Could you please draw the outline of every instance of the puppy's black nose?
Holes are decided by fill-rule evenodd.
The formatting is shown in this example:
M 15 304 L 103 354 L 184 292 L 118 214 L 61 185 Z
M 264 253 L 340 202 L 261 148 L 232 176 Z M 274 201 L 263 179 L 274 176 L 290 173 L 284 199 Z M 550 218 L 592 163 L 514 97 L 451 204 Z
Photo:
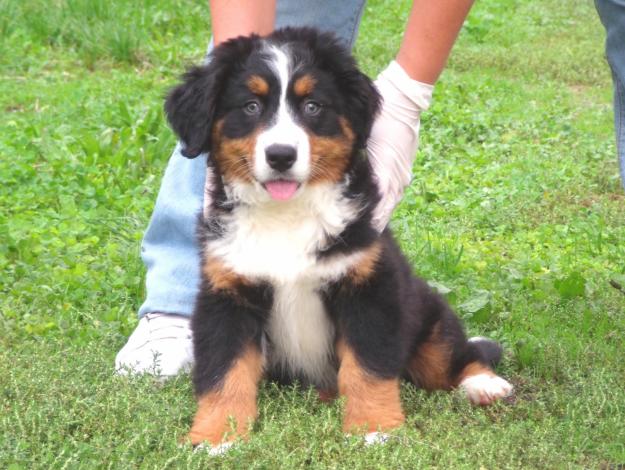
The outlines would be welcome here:
M 288 145 L 274 144 L 265 149 L 267 164 L 273 169 L 282 172 L 287 170 L 292 167 L 296 159 L 296 148 Z

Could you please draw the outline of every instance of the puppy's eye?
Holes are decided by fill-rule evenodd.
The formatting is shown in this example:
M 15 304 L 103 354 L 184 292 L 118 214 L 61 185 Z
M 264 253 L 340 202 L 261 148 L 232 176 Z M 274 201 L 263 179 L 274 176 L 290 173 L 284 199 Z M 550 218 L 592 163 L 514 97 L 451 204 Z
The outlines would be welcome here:
M 322 106 L 320 103 L 310 100 L 306 101 L 302 104 L 302 109 L 303 113 L 309 116 L 315 116 L 319 114 L 321 112 Z
M 245 113 L 251 116 L 259 115 L 262 109 L 261 104 L 257 101 L 253 100 L 246 103 L 245 102 L 244 109 L 243 107 Z

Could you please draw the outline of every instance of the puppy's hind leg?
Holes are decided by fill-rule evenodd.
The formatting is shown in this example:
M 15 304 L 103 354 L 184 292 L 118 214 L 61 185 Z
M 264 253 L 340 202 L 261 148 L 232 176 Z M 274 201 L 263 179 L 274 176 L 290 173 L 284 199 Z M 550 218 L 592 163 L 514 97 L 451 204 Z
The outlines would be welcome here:
M 469 355 L 477 355 L 479 358 L 468 363 L 464 366 L 457 379 L 458 386 L 463 389 L 472 403 L 479 405 L 488 405 L 499 399 L 509 395 L 513 392 L 513 387 L 509 382 L 495 374 L 489 364 L 495 365 L 499 360 L 501 356 L 501 347 L 496 343 L 490 340 L 483 338 L 471 338 L 467 343 L 467 348 L 478 352 Z
M 425 341 L 418 345 L 408 364 L 407 371 L 408 375 L 416 385 L 427 390 L 450 390 L 457 387 L 463 388 L 472 404 L 487 405 L 512 393 L 512 386 L 506 381 L 496 375 L 492 368 L 501 358 L 501 348 L 497 343 L 481 338 L 467 340 L 463 332 L 459 321 L 447 306 L 442 306 L 443 310 L 439 319 L 434 325 Z

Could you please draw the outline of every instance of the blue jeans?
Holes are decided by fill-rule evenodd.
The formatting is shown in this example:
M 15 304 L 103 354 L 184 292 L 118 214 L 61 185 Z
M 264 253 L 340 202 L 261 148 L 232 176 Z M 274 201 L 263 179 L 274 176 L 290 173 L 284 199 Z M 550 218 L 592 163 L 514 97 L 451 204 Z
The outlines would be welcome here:
M 621 180 L 625 188 L 625 0 L 595 0 L 596 7 L 602 22 L 606 30 L 606 55 L 612 71 L 614 90 L 614 109 L 617 150 L 619 156 Z
M 141 255 L 147 269 L 146 282 L 146 298 L 139 310 L 139 316 L 152 312 L 170 313 L 191 316 L 200 281 L 200 255 L 195 233 L 197 217 L 203 206 L 206 165 L 206 154 L 190 161 L 182 156 L 177 145 L 168 163 L 150 222 L 141 244 Z M 311 26 L 334 32 L 351 47 L 355 40 L 364 6 L 365 0 L 277 0 L 276 28 L 287 26 Z

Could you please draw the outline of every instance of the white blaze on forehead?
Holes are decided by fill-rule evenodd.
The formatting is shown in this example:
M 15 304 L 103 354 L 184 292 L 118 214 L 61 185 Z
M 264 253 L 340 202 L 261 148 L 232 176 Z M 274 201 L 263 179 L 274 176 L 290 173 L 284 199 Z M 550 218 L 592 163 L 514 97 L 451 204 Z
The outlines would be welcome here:
M 292 77 L 292 66 L 287 49 L 282 49 L 276 46 L 269 46 L 267 52 L 268 58 L 268 64 L 275 74 L 280 85 L 279 103 L 274 115 L 270 119 L 268 127 L 258 135 L 255 148 L 254 172 L 257 179 L 264 182 L 271 178 L 273 171 L 266 162 L 265 153 L 266 148 L 274 144 L 286 145 L 295 148 L 297 152 L 297 159 L 290 171 L 293 178 L 301 182 L 305 181 L 309 175 L 310 147 L 307 134 L 303 128 L 297 124 L 287 102 L 287 95 L 288 87 Z
M 272 56 L 272 60 L 269 64 L 275 73 L 276 73 L 279 80 L 281 89 L 280 98 L 280 104 L 282 105 L 286 100 L 286 96 L 290 75 L 290 68 L 289 59 L 285 52 L 278 47 L 272 46 L 270 52 Z

